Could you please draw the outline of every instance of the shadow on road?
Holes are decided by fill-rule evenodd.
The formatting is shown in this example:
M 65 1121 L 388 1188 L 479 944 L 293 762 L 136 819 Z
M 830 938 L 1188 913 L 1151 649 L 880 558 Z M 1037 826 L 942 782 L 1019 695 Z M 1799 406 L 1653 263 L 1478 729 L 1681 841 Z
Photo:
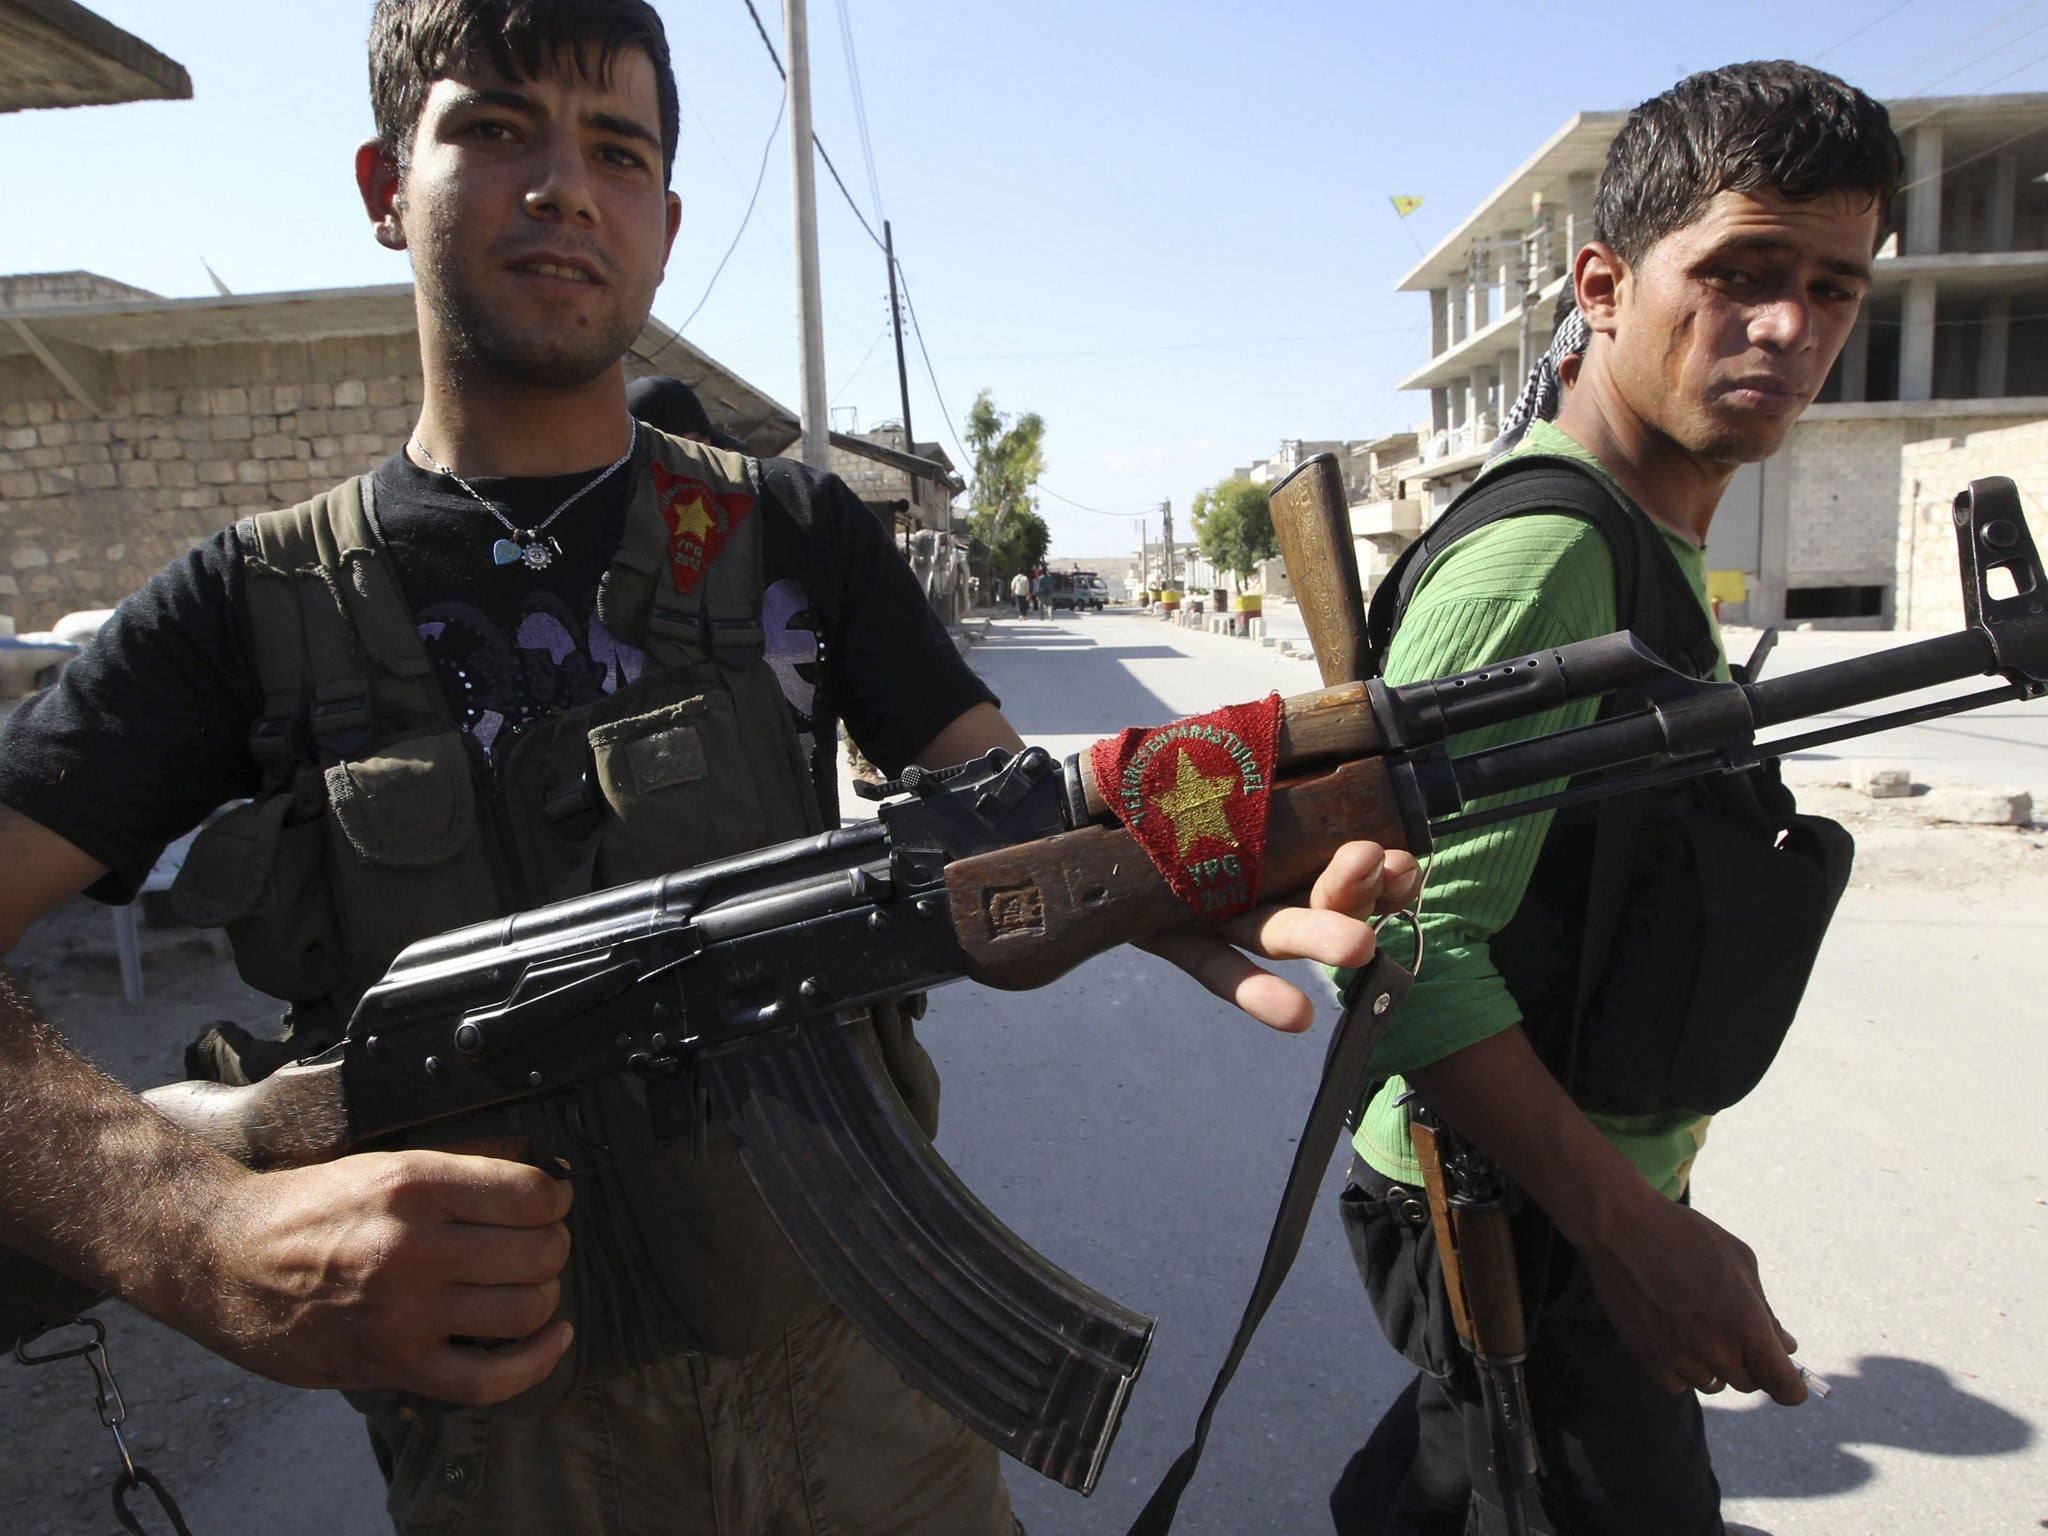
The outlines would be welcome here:
M 1129 725 L 1163 724 L 1179 714 L 1131 674 L 1131 663 L 1183 659 L 1183 653 L 1166 644 L 1109 645 L 1089 636 L 1021 624 L 1010 628 L 998 627 L 973 649 L 974 667 L 1001 697 L 1004 713 L 1028 742 L 1048 735 L 1107 734 Z
M 1833 1395 L 1789 1413 L 1767 1402 L 1751 1408 L 1705 1407 L 1705 1417 L 1716 1470 L 1726 1495 L 1785 1498 L 1822 1497 L 1852 1490 L 1870 1481 L 1877 1469 L 1852 1446 L 1893 1446 L 1925 1454 L 1964 1457 L 2013 1455 L 2035 1440 L 2034 1426 L 2015 1414 L 1958 1386 L 1941 1366 L 1900 1357 L 1865 1356 L 1854 1374 L 1830 1374 Z

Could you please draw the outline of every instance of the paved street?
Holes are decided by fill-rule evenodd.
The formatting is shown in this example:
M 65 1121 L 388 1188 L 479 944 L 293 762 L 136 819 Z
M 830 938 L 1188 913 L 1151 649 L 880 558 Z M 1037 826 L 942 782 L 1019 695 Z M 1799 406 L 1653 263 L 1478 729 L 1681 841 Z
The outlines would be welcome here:
M 1759 1093 L 1718 1123 L 1697 1184 L 1701 1208 L 1753 1242 L 1779 1312 L 1836 1394 L 1794 1412 L 1739 1398 L 1712 1404 L 1708 1416 L 1732 1517 L 1778 1533 L 2027 1530 L 2048 1518 L 2043 1274 L 2048 1268 L 2041 1100 L 2048 1050 L 2027 1006 L 2048 983 L 2046 886 L 1982 887 L 1929 902 L 1877 867 L 1880 888 L 1851 893 L 1782 1064 Z M 1002 1216 L 1077 1274 L 1161 1319 L 1158 1339 L 1101 1490 L 1086 1504 L 1020 1474 L 1013 1481 L 1025 1520 L 1040 1531 L 1119 1533 L 1182 1444 L 1239 1312 L 1321 1055 L 1321 1038 L 1273 1038 L 1229 1015 L 1155 960 L 1128 952 L 1096 961 L 1056 988 L 1014 1001 L 963 987 L 934 1000 L 929 1038 L 947 1077 L 945 1151 Z M 1203 1472 L 1184 1503 L 1182 1530 L 1204 1534 L 1326 1530 L 1322 1495 L 1404 1373 L 1376 1336 L 1334 1218 L 1323 1216 L 1221 1413 Z M 1161 623 L 1114 617 L 1003 624 L 971 654 L 1027 737 L 1063 753 L 1120 724 L 1155 721 L 1231 699 L 1316 686 L 1312 664 Z M 1944 776 L 2048 783 L 2048 754 L 2032 719 L 2000 727 L 2011 765 L 1955 756 Z M 1862 639 L 1791 635 L 1776 661 L 1868 647 Z
M 1752 1242 L 1778 1311 L 1836 1394 L 1795 1411 L 1733 1398 L 1708 1409 L 1730 1517 L 1783 1536 L 1934 1531 L 1989 1536 L 2048 1525 L 2048 1291 L 2048 1189 L 2047 1040 L 2035 1016 L 2048 984 L 2048 859 L 2025 833 L 1951 829 L 1870 846 L 1782 1063 L 1758 1094 L 1717 1123 L 1696 1187 L 1701 1208 Z M 1233 1014 L 1161 962 L 1122 950 L 1039 992 L 1005 996 L 962 985 L 935 996 L 924 1032 L 946 1079 L 941 1149 L 1000 1218 L 1082 1279 L 1160 1320 L 1153 1351 L 1098 1492 L 1086 1502 L 1013 1467 L 1017 1507 L 1034 1535 L 1115 1536 L 1180 1449 L 1241 1308 L 1323 1051 L 1324 1025 L 1305 1038 L 1273 1036 Z M 1177 1528 L 1193 1536 L 1326 1531 L 1325 1490 L 1406 1373 L 1378 1338 L 1328 1202 L 1225 1407 Z M 1065 754 L 1112 730 L 1263 694 L 1315 688 L 1314 666 L 1244 643 L 1111 614 L 991 625 L 969 655 L 1027 738 Z M 151 1461 L 184 1499 L 193 1529 L 373 1535 L 382 1524 L 375 1473 L 353 1416 L 337 1399 L 250 1384 L 236 1433 L 210 1463 L 165 1452 Z M 1998 723 L 1996 762 L 1958 735 L 1954 777 L 2005 777 L 2048 789 L 2048 754 L 2031 717 Z M 1863 642 L 1790 636 L 1776 666 L 1814 650 Z M 1996 878 L 1943 873 L 1948 848 Z M 94 1433 L 88 1404 L 68 1402 L 79 1438 Z M 149 1387 L 125 1379 L 143 1422 Z M 1922 754 L 1873 749 L 1921 768 Z
M 1913 770 L 1917 783 L 1952 782 L 2027 791 L 2048 808 L 2048 708 L 2010 702 L 1924 725 L 1908 726 L 1871 739 L 1846 742 L 1795 755 L 1788 763 L 1787 775 L 1794 782 L 1839 775 L 1845 759 L 1878 758 L 1903 763 Z M 1783 633 L 1762 674 L 1768 678 L 1931 638 L 1927 633 L 1811 631 Z M 1997 679 L 1979 678 L 1815 720 L 1815 727 L 1916 706 L 1938 698 L 1963 696 L 1997 686 Z M 1730 631 L 1727 646 L 1733 658 L 1742 659 L 1757 639 L 1756 631 Z

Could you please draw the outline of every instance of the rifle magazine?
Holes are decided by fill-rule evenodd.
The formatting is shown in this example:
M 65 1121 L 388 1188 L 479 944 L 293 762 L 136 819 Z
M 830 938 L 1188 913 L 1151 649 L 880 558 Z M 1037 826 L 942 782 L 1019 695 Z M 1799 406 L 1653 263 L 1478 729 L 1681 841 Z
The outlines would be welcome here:
M 836 1022 L 793 1026 L 701 1058 L 720 1115 L 771 1211 L 826 1292 L 911 1383 L 999 1449 L 1064 1486 L 1087 1493 L 1094 1487 L 1150 1342 L 1154 1321 L 1092 1290 L 1030 1248 L 979 1202 L 936 1152 L 887 1077 L 871 1031 L 843 1017 Z

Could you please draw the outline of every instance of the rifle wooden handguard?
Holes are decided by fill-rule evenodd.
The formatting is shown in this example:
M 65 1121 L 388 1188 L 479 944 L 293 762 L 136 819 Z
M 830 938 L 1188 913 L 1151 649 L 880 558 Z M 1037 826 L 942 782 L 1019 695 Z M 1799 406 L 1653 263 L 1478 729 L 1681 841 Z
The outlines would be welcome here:
M 1191 915 L 1130 834 L 1118 828 L 1089 827 L 1067 834 L 957 861 L 947 867 L 947 891 L 956 934 L 969 959 L 969 976 L 984 985 L 1011 990 L 1043 986 L 1084 960 L 1122 943 L 1138 942 L 1191 922 Z M 1309 887 L 1341 844 L 1363 838 L 1401 849 L 1409 842 L 1384 765 L 1378 758 L 1364 758 L 1314 778 L 1277 785 L 1272 793 L 1260 897 L 1265 901 L 1297 895 Z

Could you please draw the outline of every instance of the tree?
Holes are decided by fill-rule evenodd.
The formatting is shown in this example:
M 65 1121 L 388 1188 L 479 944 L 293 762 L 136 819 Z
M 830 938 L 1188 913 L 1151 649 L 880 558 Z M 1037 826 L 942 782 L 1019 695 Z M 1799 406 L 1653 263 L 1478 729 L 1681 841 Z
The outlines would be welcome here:
M 969 503 L 968 530 L 975 546 L 969 558 L 978 560 L 990 578 L 1003 578 L 1041 563 L 1050 544 L 1049 530 L 1036 511 L 1032 491 L 1043 470 L 1044 420 L 1033 411 L 1012 418 L 995 408 L 990 390 L 981 390 L 969 411 L 965 440 L 973 458 Z
M 1266 489 L 1239 475 L 1220 481 L 1216 486 L 1196 493 L 1192 505 L 1191 520 L 1203 555 L 1222 569 L 1231 571 L 1238 592 L 1261 563 L 1278 555 L 1279 549 Z
M 1004 523 L 995 543 L 990 544 L 977 538 L 977 544 L 984 551 L 990 571 L 1002 573 L 1033 570 L 1044 562 L 1050 544 L 1050 531 L 1043 519 L 1035 511 L 1025 510 L 1015 514 Z

